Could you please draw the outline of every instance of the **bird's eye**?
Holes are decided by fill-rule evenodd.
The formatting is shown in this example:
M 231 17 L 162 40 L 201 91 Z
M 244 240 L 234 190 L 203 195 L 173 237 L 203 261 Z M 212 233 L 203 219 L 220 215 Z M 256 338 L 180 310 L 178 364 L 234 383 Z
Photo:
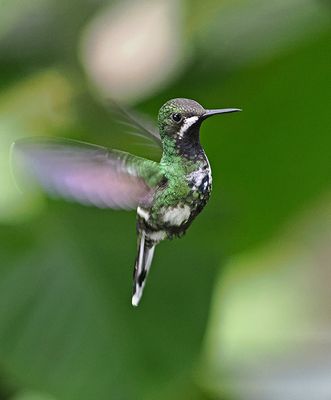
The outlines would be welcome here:
M 174 121 L 178 123 L 179 122 L 182 120 L 182 114 L 178 113 L 174 113 L 173 115 L 172 113 L 172 118 Z

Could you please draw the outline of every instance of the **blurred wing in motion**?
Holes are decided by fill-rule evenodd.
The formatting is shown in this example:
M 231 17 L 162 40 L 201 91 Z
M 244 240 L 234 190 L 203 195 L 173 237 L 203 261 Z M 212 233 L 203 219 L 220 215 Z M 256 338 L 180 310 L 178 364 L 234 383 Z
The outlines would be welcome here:
M 147 138 L 153 141 L 160 148 L 162 148 L 162 144 L 158 129 L 154 123 L 148 117 L 137 112 L 129 109 L 120 105 L 113 100 L 108 100 L 111 107 L 111 111 L 116 115 L 119 122 L 128 127 L 129 129 L 129 133 Z
M 29 139 L 21 139 L 14 143 L 12 151 L 13 167 L 22 166 L 27 173 L 33 176 L 42 187 L 50 194 L 70 200 L 74 200 L 83 204 L 92 205 L 102 208 L 116 208 L 129 209 L 136 208 L 139 202 L 148 195 L 162 178 L 162 174 L 157 163 L 121 151 L 109 149 L 99 146 L 72 140 L 51 138 L 33 138 Z

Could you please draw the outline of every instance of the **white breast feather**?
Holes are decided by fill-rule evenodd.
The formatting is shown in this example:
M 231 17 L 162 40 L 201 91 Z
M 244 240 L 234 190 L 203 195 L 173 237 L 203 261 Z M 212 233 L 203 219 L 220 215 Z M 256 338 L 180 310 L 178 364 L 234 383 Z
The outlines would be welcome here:
M 149 232 L 148 234 L 148 238 L 156 242 L 161 241 L 165 239 L 167 234 L 166 233 L 165 231 L 158 231 L 154 232 Z

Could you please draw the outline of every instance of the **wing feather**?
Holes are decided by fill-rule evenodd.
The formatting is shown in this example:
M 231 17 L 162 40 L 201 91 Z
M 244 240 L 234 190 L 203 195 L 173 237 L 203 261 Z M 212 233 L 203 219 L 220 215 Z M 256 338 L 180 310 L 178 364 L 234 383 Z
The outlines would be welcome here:
M 151 193 L 153 189 L 162 178 L 162 174 L 158 163 L 135 156 L 128 153 L 82 142 L 72 140 L 55 138 L 32 138 L 18 140 L 13 146 L 12 156 L 15 167 L 22 165 L 25 171 L 33 176 L 46 192 L 52 195 L 79 202 L 83 204 L 96 206 L 102 208 L 114 208 L 131 209 L 136 208 L 140 201 Z
M 108 100 L 111 106 L 111 110 L 116 114 L 120 123 L 126 126 L 130 129 L 129 133 L 142 137 L 146 137 L 156 143 L 159 148 L 162 148 L 162 142 L 157 127 L 148 117 L 143 114 L 131 110 L 119 104 L 113 100 Z

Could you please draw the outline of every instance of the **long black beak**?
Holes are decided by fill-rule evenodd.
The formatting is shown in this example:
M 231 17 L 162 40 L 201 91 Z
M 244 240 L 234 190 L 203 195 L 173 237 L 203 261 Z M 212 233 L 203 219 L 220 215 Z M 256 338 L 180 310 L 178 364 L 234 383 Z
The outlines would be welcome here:
M 226 113 L 230 113 L 242 111 L 241 109 L 235 108 L 226 108 L 224 109 L 219 109 L 205 110 L 207 111 L 203 114 L 202 119 L 208 118 L 209 116 Z

